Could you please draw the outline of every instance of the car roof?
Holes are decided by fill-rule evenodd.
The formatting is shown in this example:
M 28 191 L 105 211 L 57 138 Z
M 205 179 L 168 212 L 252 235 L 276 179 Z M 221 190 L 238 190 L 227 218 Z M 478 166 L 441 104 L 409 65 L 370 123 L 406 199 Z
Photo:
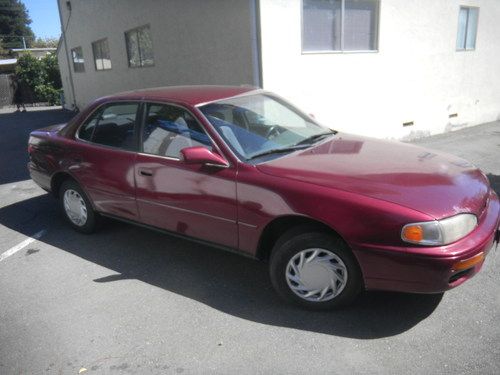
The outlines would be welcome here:
M 206 85 L 202 86 L 179 86 L 161 87 L 137 90 L 119 93 L 105 97 L 106 100 L 121 100 L 125 99 L 136 100 L 153 100 L 170 101 L 187 104 L 193 106 L 228 98 L 259 90 L 258 88 L 246 86 L 215 86 Z

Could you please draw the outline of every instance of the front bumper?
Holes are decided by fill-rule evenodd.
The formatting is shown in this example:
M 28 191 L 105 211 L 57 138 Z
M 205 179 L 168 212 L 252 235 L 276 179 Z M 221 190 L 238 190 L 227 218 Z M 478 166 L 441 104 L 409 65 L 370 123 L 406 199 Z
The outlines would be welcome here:
M 391 247 L 373 246 L 354 247 L 354 252 L 358 259 L 363 272 L 366 289 L 371 289 L 423 293 L 440 293 L 455 287 L 469 279 L 479 272 L 483 264 L 482 260 L 465 269 L 455 270 L 457 263 L 468 261 L 482 253 L 486 256 L 490 250 L 496 247 L 500 238 L 500 206 L 498 196 L 492 191 L 490 195 L 488 204 L 480 218 L 478 227 L 466 237 L 452 244 L 439 247 Z

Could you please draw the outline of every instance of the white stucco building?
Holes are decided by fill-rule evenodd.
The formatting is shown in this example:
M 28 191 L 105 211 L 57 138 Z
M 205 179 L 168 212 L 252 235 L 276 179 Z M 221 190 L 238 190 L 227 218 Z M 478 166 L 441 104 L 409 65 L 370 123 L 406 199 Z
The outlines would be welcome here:
M 64 36 L 58 52 L 67 106 L 77 105 L 80 109 L 97 97 L 125 90 L 170 85 L 203 84 L 254 85 L 276 92 L 313 114 L 323 123 L 339 130 L 385 138 L 403 139 L 444 132 L 500 119 L 500 1 L 496 0 L 161 0 L 58 0 Z

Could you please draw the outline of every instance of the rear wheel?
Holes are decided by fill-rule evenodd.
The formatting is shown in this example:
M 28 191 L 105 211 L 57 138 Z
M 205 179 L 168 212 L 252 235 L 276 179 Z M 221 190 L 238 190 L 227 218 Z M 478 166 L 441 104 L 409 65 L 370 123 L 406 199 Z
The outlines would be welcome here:
M 97 222 L 97 214 L 93 209 L 91 203 L 83 190 L 74 180 L 67 180 L 63 182 L 59 191 L 59 196 L 61 208 L 65 218 L 74 229 L 82 233 L 91 233 L 95 231 Z
M 298 228 L 285 233 L 274 246 L 270 262 L 270 274 L 273 285 L 279 295 L 288 301 L 310 309 L 329 309 L 349 304 L 353 301 L 362 289 L 362 279 L 360 270 L 356 260 L 343 240 L 336 236 L 309 228 L 305 229 Z

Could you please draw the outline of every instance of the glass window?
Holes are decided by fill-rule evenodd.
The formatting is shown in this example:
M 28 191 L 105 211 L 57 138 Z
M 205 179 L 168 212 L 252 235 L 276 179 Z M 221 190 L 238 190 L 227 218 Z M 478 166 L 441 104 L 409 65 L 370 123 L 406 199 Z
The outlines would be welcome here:
M 73 67 L 75 72 L 84 72 L 85 70 L 84 65 L 84 61 L 82 47 L 77 47 L 73 49 L 72 48 L 71 52 L 73 63 Z
M 147 109 L 147 114 L 142 136 L 143 148 L 143 152 L 151 154 L 176 158 L 180 158 L 180 151 L 185 148 L 199 146 L 212 149 L 210 139 L 198 122 L 193 117 L 190 113 L 180 107 L 162 104 L 148 104 Z
M 471 7 L 461 7 L 459 13 L 458 27 L 457 40 L 457 50 L 474 50 L 475 48 L 477 34 L 478 22 L 479 8 Z
M 303 49 L 306 51 L 322 51 L 341 50 L 341 0 L 330 0 L 326 1 L 310 0 L 304 0 L 303 5 Z
M 95 66 L 96 70 L 106 70 L 111 69 L 111 64 L 109 48 L 108 42 L 107 38 L 93 43 L 92 44 Z
M 104 145 L 128 150 L 132 150 L 136 149 L 135 142 L 135 128 L 137 112 L 139 104 L 135 103 L 117 103 L 108 105 L 94 113 L 82 126 L 79 131 L 78 136 L 81 139 Z
M 83 140 L 91 142 L 93 134 L 100 115 L 101 110 L 98 110 L 99 114 L 95 114 L 88 119 L 86 121 L 80 128 L 78 133 L 78 137 Z
M 240 159 L 249 160 L 258 158 L 262 155 L 266 156 L 272 153 L 276 156 L 283 155 L 287 152 L 308 147 L 315 142 L 335 133 L 331 130 L 320 126 L 291 105 L 280 99 L 267 95 L 258 94 L 233 98 L 212 103 L 199 107 L 202 112 L 233 151 Z
M 125 33 L 127 52 L 130 67 L 135 67 L 154 66 L 154 56 L 151 35 L 149 26 L 144 26 Z
M 368 51 L 377 50 L 378 36 L 379 8 L 380 0 L 303 0 L 303 51 L 307 52 L 336 51 Z

